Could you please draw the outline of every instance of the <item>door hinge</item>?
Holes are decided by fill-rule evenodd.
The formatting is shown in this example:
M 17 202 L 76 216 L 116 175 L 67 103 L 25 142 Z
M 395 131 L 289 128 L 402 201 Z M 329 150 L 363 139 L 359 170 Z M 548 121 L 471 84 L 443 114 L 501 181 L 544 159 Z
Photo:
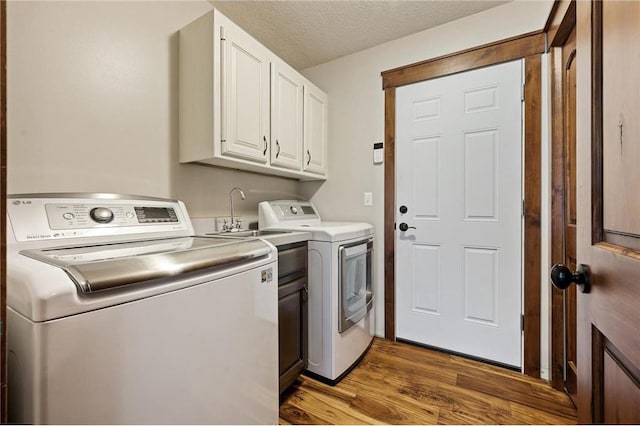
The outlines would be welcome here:
M 524 332 L 524 314 L 521 314 L 520 319 L 520 324 L 521 332 Z
M 394 223 L 394 230 L 398 229 L 397 228 L 397 225 L 395 221 Z
M 527 85 L 523 84 L 522 83 L 521 90 L 521 101 L 524 101 L 525 99 L 525 86 Z
M 521 207 L 521 216 L 524 217 L 525 217 L 525 202 L 526 201 L 522 200 Z

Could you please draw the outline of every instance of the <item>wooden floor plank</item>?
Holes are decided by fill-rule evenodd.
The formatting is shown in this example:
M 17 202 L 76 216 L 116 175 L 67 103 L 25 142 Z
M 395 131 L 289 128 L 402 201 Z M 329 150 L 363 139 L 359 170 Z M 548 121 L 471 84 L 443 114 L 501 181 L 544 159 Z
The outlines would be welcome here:
M 287 401 L 280 405 L 279 413 L 280 417 L 279 424 L 287 424 L 306 425 L 325 424 L 329 424 L 331 423 L 324 419 L 311 414 Z
M 439 412 L 437 408 L 429 407 L 413 403 L 407 399 L 402 398 L 390 393 L 384 392 L 379 389 L 374 391 L 367 389 L 361 389 L 353 401 L 351 407 L 356 410 L 362 413 L 366 413 L 382 422 L 392 424 L 436 424 Z
M 322 424 L 361 424 L 378 423 L 374 420 L 368 421 L 369 417 L 360 415 L 359 410 L 353 410 L 348 406 L 331 399 L 329 396 L 315 392 L 302 389 L 298 389 L 294 395 L 287 400 L 288 403 L 307 415 L 310 418 L 322 419 Z
M 351 390 L 345 386 L 331 386 L 305 376 L 301 376 L 298 381 L 294 386 L 297 387 L 303 387 L 306 389 L 324 393 L 330 397 L 342 401 L 348 405 L 356 395 L 356 389 Z
M 514 419 L 514 423 L 521 424 L 576 424 L 576 419 L 574 416 L 568 417 L 537 410 L 531 410 L 529 406 L 523 405 L 516 402 L 510 402 L 511 407 L 512 417 Z
M 404 394 L 409 394 L 414 398 L 429 404 L 437 405 L 443 408 L 460 412 L 467 412 L 471 413 L 478 412 L 507 416 L 511 415 L 511 409 L 508 401 L 504 399 L 495 397 L 444 383 L 437 383 L 428 378 L 421 377 L 399 376 L 386 378 L 384 383 L 390 385 L 392 389 Z M 394 383 L 400 386 L 393 386 Z
M 284 396 L 280 409 L 281 424 L 363 424 L 367 423 L 420 424 L 576 424 L 576 413 L 566 395 L 553 389 L 546 383 L 506 369 L 411 345 L 376 338 L 370 350 L 357 367 L 333 388 L 308 377 L 301 377 Z
M 465 372 L 458 374 L 457 385 L 464 388 L 507 399 L 534 408 L 538 410 L 570 417 L 575 413 L 575 408 L 570 404 L 566 404 L 565 397 L 561 392 L 553 393 L 532 383 L 510 380 L 497 381 L 494 375 L 487 374 L 474 374 L 470 375 Z
M 428 376 L 443 383 L 456 384 L 457 372 L 445 367 L 447 363 L 435 362 L 430 359 L 425 359 L 422 363 L 418 360 L 410 360 L 405 357 L 395 356 L 375 352 L 363 359 L 364 365 L 373 370 L 377 370 L 379 375 L 383 377 L 389 374 L 389 369 L 397 370 L 401 370 L 407 374 L 418 376 Z

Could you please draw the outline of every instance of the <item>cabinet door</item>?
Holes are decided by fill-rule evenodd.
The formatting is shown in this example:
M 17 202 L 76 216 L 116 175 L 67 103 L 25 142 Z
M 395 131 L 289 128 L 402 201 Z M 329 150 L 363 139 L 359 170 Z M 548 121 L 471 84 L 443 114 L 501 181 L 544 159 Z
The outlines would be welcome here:
M 327 115 L 328 110 L 327 105 L 327 95 L 312 85 L 306 84 L 304 88 L 305 93 L 304 116 L 304 143 L 303 170 L 323 175 L 326 175 L 327 139 L 327 124 L 328 120 Z
M 307 366 L 307 300 L 306 277 L 305 276 L 279 287 L 278 317 L 279 339 L 279 388 L 281 393 L 296 380 L 299 375 Z
M 268 163 L 269 145 L 269 125 L 270 55 L 268 50 L 239 28 L 232 25 L 226 25 L 221 28 L 221 42 L 222 94 L 221 107 L 222 111 L 221 148 L 222 155 L 263 163 Z
M 271 84 L 271 165 L 297 170 L 301 170 L 302 160 L 303 120 L 303 80 L 300 74 L 292 68 L 280 61 L 276 61 L 272 63 Z

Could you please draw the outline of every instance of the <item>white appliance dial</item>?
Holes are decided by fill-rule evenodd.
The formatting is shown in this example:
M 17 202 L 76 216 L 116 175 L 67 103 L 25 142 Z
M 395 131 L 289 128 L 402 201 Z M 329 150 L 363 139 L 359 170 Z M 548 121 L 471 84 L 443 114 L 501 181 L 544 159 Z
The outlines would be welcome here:
M 108 208 L 104 207 L 94 207 L 90 212 L 90 216 L 95 222 L 100 223 L 107 223 L 111 222 L 114 218 L 114 214 L 112 210 Z

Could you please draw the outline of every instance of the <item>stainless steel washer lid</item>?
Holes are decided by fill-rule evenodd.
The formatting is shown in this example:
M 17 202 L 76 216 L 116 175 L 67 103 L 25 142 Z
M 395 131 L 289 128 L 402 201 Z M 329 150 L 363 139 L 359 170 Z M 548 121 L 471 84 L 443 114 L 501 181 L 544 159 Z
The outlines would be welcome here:
M 271 250 L 270 246 L 258 239 L 244 240 L 203 237 L 184 237 L 178 238 L 96 245 L 58 247 L 36 250 L 21 250 L 21 254 L 61 268 L 65 271 L 83 294 L 124 286 L 141 283 L 185 273 L 231 266 L 242 262 L 267 256 Z

